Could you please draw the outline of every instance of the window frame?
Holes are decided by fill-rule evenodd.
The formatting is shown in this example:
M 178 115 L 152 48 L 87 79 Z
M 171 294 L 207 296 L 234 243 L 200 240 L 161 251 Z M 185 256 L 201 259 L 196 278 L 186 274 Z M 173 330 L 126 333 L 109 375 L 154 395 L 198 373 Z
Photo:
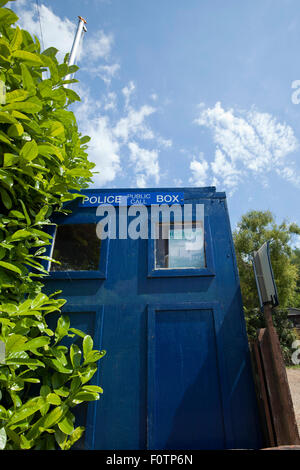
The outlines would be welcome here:
M 47 266 L 45 266 L 49 274 L 49 279 L 67 279 L 71 280 L 76 279 L 107 279 L 108 250 L 109 252 L 109 238 L 101 240 L 99 265 L 97 270 L 89 270 L 59 271 L 50 271 L 51 262 L 49 261 L 47 262 Z M 95 232 L 97 223 L 93 220 L 87 220 L 77 221 L 69 220 L 67 221 L 62 221 L 51 227 L 48 233 L 53 237 L 51 245 L 48 249 L 47 256 L 51 257 L 53 253 L 55 243 L 55 239 L 57 230 L 57 226 L 68 225 L 95 224 Z
M 215 267 L 212 244 L 211 228 L 210 227 L 209 216 L 205 215 L 205 203 L 204 206 L 204 244 L 206 264 L 206 268 L 190 268 L 192 267 L 184 268 L 155 268 L 155 239 L 148 239 L 148 271 L 147 278 L 166 277 L 189 277 L 193 276 L 204 277 L 210 277 L 215 276 Z M 196 222 L 194 215 L 191 222 Z

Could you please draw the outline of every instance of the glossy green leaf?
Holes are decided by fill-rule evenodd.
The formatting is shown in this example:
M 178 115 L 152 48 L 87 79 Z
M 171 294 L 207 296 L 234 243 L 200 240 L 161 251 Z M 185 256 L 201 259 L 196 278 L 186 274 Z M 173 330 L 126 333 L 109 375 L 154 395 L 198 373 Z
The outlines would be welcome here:
M 31 304 L 31 308 L 34 309 L 40 308 L 43 304 L 47 302 L 48 298 L 48 297 L 46 294 L 40 293 L 32 300 Z
M 85 144 L 89 142 L 91 139 L 89 136 L 84 136 L 80 138 L 80 140 L 81 144 Z
M 14 147 L 11 144 L 11 139 L 10 139 L 6 136 L 4 132 L 0 131 L 0 141 L 1 141 L 5 143 L 10 147 Z
M 27 440 L 25 436 L 22 433 L 20 436 L 20 448 L 23 449 L 30 449 L 32 447 L 33 443 L 32 441 Z
M 23 126 L 19 123 L 15 124 L 12 124 L 8 129 L 8 135 L 11 137 L 15 137 L 17 138 L 22 136 L 24 132 L 24 130 Z
M 9 153 L 4 153 L 4 157 L 3 166 L 6 167 L 12 166 L 16 164 L 19 160 L 19 156 Z
M 18 49 L 21 45 L 23 41 L 23 37 L 21 29 L 17 26 L 15 29 L 14 37 L 13 38 L 11 42 L 11 49 L 14 51 Z
M 33 141 L 27 142 L 25 143 L 20 152 L 20 156 L 26 160 L 27 161 L 31 161 L 35 159 L 38 155 L 38 147 L 34 139 Z
M 34 92 L 35 92 L 35 86 L 34 81 L 30 72 L 25 64 L 21 63 L 22 78 L 23 84 L 24 89 L 31 93 Z
M 91 337 L 92 336 L 86 335 L 83 340 L 83 349 L 84 359 L 86 360 L 89 353 L 92 351 L 93 347 L 93 341 Z
M 84 371 L 79 371 L 78 373 L 81 383 L 84 384 L 90 381 L 91 379 L 94 375 L 97 370 L 97 365 L 94 363 L 90 363 L 92 364 L 87 365 Z
M 73 91 L 75 90 L 69 89 L 68 88 L 64 91 L 66 91 L 66 94 L 68 98 L 72 101 L 81 101 L 80 97 L 79 96 L 76 92 Z
M 19 230 L 18 230 L 11 236 L 11 240 L 20 240 L 25 238 L 32 237 L 32 233 L 30 231 L 23 229 Z
M 29 368 L 44 367 L 45 367 L 45 364 L 42 362 L 36 359 L 26 358 L 11 358 L 6 360 L 6 364 L 9 365 L 25 365 L 29 367 Z
M 73 432 L 71 435 L 64 448 L 66 450 L 70 449 L 74 444 L 76 442 L 80 439 L 84 432 L 85 428 L 83 427 L 77 427 Z
M 80 366 L 81 360 L 81 356 L 82 354 L 80 349 L 76 344 L 72 344 L 70 348 L 70 354 L 71 362 L 74 368 L 76 369 Z
M 68 388 L 66 387 L 63 387 L 59 388 L 55 388 L 55 393 L 60 396 L 65 397 L 69 396 L 69 392 L 70 393 Z
M 16 313 L 20 310 L 16 304 L 8 303 L 2 303 L 0 306 L 1 311 L 4 312 L 11 314 Z
M 28 99 L 27 101 L 18 102 L 14 102 L 6 105 L 1 109 L 6 110 L 17 110 L 24 113 L 28 113 L 33 114 L 37 113 L 42 110 L 42 104 L 37 102 L 34 102 Z
M 13 414 L 9 421 L 10 424 L 14 424 L 20 421 L 22 421 L 26 418 L 37 412 L 41 407 L 42 403 L 38 401 L 37 401 L 26 404 L 20 408 L 14 413 Z
M 43 62 L 38 55 L 24 50 L 17 50 L 12 53 L 12 57 L 28 62 L 31 65 L 43 66 Z
M 83 391 L 99 393 L 103 394 L 101 393 L 103 393 L 103 389 L 101 387 L 94 385 L 87 385 L 83 387 L 82 390 Z
M 24 101 L 29 95 L 28 91 L 20 89 L 18 89 L 11 92 L 6 93 L 6 103 L 10 103 L 18 101 Z
M 27 338 L 22 335 L 16 334 L 11 334 L 8 338 L 6 342 L 6 349 L 7 353 L 14 352 L 18 351 L 18 347 L 22 347 L 27 340 Z
M 18 19 L 18 17 L 12 10 L 4 8 L 1 8 L 0 11 L 0 24 L 3 25 L 9 25 L 15 23 Z
M 43 423 L 43 427 L 46 428 L 52 427 L 54 425 L 59 421 L 63 414 L 65 409 L 61 406 L 57 406 L 59 407 L 54 408 L 49 414 L 44 417 Z
M 56 392 L 56 389 L 63 388 L 62 386 L 64 385 L 67 380 L 69 380 L 69 376 L 70 375 L 57 372 L 54 372 L 51 377 L 51 381 L 52 385 Z
M 12 200 L 10 196 L 7 191 L 3 188 L 0 188 L 0 193 L 2 201 L 4 205 L 7 209 L 11 209 L 12 205 Z
M 58 320 L 57 325 L 55 332 L 55 336 L 58 338 L 61 338 L 67 335 L 70 325 L 70 320 L 68 316 L 66 316 L 62 315 Z
M 19 344 L 19 345 L 14 347 L 14 351 L 34 351 L 38 348 L 43 347 L 49 344 L 50 340 L 50 338 L 43 336 L 41 336 L 28 341 L 27 342 L 23 344 Z
M 21 270 L 15 265 L 7 262 L 1 261 L 0 262 L 0 267 L 1 267 L 8 270 L 16 273 L 20 275 L 21 275 Z
M 83 338 L 85 338 L 86 334 L 80 330 L 72 327 L 73 328 L 71 328 L 68 330 Z
M 11 110 L 10 114 L 11 114 L 12 117 L 19 119 L 26 120 L 26 121 L 30 121 L 30 117 L 29 117 L 26 115 L 17 110 Z
M 55 439 L 57 443 L 62 450 L 65 450 L 65 446 L 67 441 L 68 435 L 63 432 L 58 428 L 55 433 Z
M 72 434 L 72 433 L 74 430 L 74 426 L 73 421 L 70 417 L 71 413 L 68 413 L 63 420 L 61 420 L 58 424 L 59 429 L 64 433 L 68 435 Z
M 13 184 L 13 179 L 9 170 L 0 169 L 0 180 L 4 183 L 10 188 L 12 188 Z
M 86 364 L 93 362 L 95 362 L 102 358 L 106 353 L 106 351 L 102 351 L 92 350 L 94 351 L 90 351 L 87 355 L 84 362 Z
M 6 112 L 0 112 L 0 123 L 4 123 L 13 124 L 17 123 L 18 121 L 8 113 Z
M 48 402 L 53 405 L 59 405 L 61 404 L 61 400 L 59 396 L 54 393 L 49 393 L 51 394 L 48 394 L 46 398 L 47 402 Z
M 52 358 L 44 358 L 44 362 L 58 372 L 62 373 L 63 374 L 72 374 L 73 370 L 64 366 L 58 359 Z
M 74 397 L 75 400 L 86 401 L 92 401 L 100 399 L 98 393 L 95 393 L 90 391 L 86 391 L 82 390 L 77 393 L 76 394 Z

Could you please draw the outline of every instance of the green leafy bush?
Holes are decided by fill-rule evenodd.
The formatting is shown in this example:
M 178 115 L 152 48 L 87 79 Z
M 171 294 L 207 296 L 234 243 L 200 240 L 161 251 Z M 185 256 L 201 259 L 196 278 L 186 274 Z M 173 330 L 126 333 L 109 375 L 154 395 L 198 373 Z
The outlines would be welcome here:
M 82 436 L 83 428 L 75 426 L 72 410 L 77 404 L 98 399 L 102 391 L 100 387 L 87 385 L 97 370 L 97 362 L 106 352 L 93 350 L 93 339 L 79 330 L 72 329 L 68 316 L 59 315 L 55 332 L 49 328 L 46 316 L 59 311 L 66 300 L 56 298 L 58 293 L 48 296 L 43 293 L 42 277 L 48 275 L 42 263 L 50 260 L 44 254 L 52 239 L 42 228 L 51 223 L 50 218 L 53 211 L 66 212 L 63 204 L 78 197 L 78 191 L 88 186 L 94 165 L 88 161 L 86 150 L 89 137 L 80 135 L 74 114 L 66 108 L 73 102 L 80 99 L 75 92 L 64 87 L 64 83 L 73 83 L 77 80 L 64 81 L 64 76 L 77 70 L 76 66 L 68 67 L 66 55 L 64 63 L 59 64 L 56 58 L 57 50 L 51 47 L 41 53 L 38 39 L 15 25 L 18 18 L 10 9 L 2 8 L 7 2 L 0 0 L 0 80 L 5 84 L 6 96 L 1 98 L 0 113 L 0 324 L 1 328 L 0 339 L 5 346 L 6 354 L 0 365 L 0 448 L 13 449 L 54 449 L 57 445 L 63 449 L 68 449 Z M 78 340 L 69 348 L 60 343 L 70 336 Z

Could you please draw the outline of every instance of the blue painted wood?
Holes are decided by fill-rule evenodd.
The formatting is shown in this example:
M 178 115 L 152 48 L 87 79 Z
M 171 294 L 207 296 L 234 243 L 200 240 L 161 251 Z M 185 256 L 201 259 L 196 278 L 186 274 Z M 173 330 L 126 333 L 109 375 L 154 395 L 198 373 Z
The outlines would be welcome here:
M 149 421 L 148 430 L 148 449 L 226 449 L 226 441 L 230 441 L 230 431 L 231 427 L 230 418 L 223 408 L 226 403 L 226 389 L 222 390 L 219 361 L 222 355 L 215 329 L 215 317 L 221 313 L 217 303 L 188 303 L 175 305 L 149 306 L 148 335 L 148 417 Z
M 85 447 L 95 449 L 143 449 L 148 447 L 191 448 L 260 448 L 261 439 L 239 283 L 225 194 L 216 192 L 214 188 L 183 188 L 185 203 L 203 203 L 205 207 L 205 222 L 209 221 L 210 232 L 206 235 L 213 262 L 212 275 L 191 276 L 187 269 L 183 276 L 149 277 L 149 260 L 153 252 L 149 240 L 110 240 L 105 257 L 106 278 L 58 279 L 50 275 L 45 285 L 49 292 L 62 288 L 71 321 L 73 312 L 77 323 L 85 322 L 96 309 L 101 309 L 101 315 L 93 313 L 95 347 L 106 349 L 108 354 L 100 361 L 99 373 L 94 381 L 105 390 L 99 402 L 89 404 Z M 95 208 L 79 208 L 77 201 L 70 205 L 73 211 L 72 215 L 55 217 L 55 223 L 98 223 Z M 187 434 L 178 431 L 176 423 L 183 424 L 186 407 L 191 401 L 195 413 L 188 413 L 184 424 Z M 167 418 L 161 422 L 156 410 L 166 406 Z M 163 380 L 169 374 L 170 391 Z M 163 188 L 164 192 L 177 191 L 177 188 Z M 135 191 L 127 188 L 117 191 L 126 193 Z M 83 194 L 92 194 L 92 190 L 86 190 Z M 105 194 L 116 191 L 104 189 Z M 215 411 L 208 412 L 214 403 Z M 206 386 L 212 391 L 208 395 Z

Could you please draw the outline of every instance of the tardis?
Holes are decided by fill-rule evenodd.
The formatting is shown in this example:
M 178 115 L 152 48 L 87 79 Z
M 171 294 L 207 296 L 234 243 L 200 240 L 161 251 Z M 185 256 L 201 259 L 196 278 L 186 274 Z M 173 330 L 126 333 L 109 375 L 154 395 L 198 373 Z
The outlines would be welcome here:
M 56 216 L 53 220 L 56 226 L 50 253 L 61 263 L 48 265 L 49 275 L 45 282 L 47 292 L 53 292 L 61 288 L 67 302 L 62 312 L 69 316 L 72 326 L 92 335 L 95 349 L 104 349 L 108 352 L 100 362 L 92 383 L 102 386 L 104 392 L 99 401 L 78 406 L 78 422 L 86 427 L 84 439 L 79 445 L 86 449 L 122 450 L 131 449 L 256 449 L 261 447 L 261 434 L 236 262 L 225 193 L 216 191 L 215 187 L 203 188 L 90 189 L 82 191 L 84 198 L 79 198 L 68 204 L 69 214 Z

